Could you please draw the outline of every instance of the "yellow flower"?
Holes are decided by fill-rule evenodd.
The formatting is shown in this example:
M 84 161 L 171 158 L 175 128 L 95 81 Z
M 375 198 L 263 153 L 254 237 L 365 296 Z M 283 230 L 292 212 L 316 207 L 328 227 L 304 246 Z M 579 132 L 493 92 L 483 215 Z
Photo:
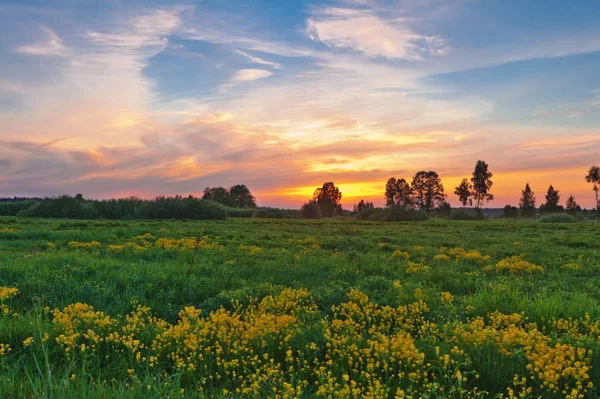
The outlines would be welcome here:
M 449 305 L 453 303 L 454 299 L 453 295 L 449 292 L 444 291 L 444 292 L 441 293 L 441 299 L 444 304 L 445 305 Z
M 25 347 L 29 347 L 32 344 L 34 339 L 32 338 L 34 337 L 30 337 L 26 338 L 23 342 L 23 346 Z

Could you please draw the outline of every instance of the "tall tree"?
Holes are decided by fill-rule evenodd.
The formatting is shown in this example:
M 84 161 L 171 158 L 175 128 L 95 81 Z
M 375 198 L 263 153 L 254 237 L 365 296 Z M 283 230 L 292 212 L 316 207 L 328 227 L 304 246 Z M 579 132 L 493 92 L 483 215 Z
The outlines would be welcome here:
M 234 207 L 245 208 L 256 208 L 255 197 L 251 193 L 247 186 L 243 184 L 233 185 L 229 190 L 230 201 Z
M 491 179 L 493 175 L 488 169 L 488 164 L 482 160 L 478 160 L 474 169 L 471 180 L 472 186 L 472 196 L 476 203 L 476 209 L 479 209 L 482 201 L 488 202 L 494 199 L 494 197 L 490 192 L 493 183 Z
M 218 202 L 224 205 L 230 206 L 232 205 L 230 196 L 228 190 L 222 187 L 213 187 L 211 188 L 207 187 L 204 191 L 202 199 L 212 201 Z
M 559 211 L 560 209 L 559 205 L 560 197 L 559 191 L 555 189 L 552 185 L 550 185 L 547 192 L 545 196 L 546 202 L 540 207 L 540 211 L 544 213 L 553 213 Z
M 575 199 L 571 194 L 570 196 L 566 202 L 566 210 L 568 214 L 574 215 L 578 211 L 581 209 L 575 200 Z
M 390 177 L 386 183 L 386 189 L 385 193 L 386 207 L 396 206 L 395 205 L 395 199 L 397 191 L 397 184 L 396 186 L 397 181 L 395 177 Z
M 329 217 L 333 216 L 337 213 L 341 212 L 342 208 L 340 202 L 342 197 L 342 193 L 340 192 L 339 188 L 335 186 L 333 182 L 325 182 L 321 188 L 317 188 L 314 193 L 313 198 L 319 205 L 321 212 L 321 216 L 325 217 Z
M 598 223 L 600 212 L 599 192 L 600 178 L 600 167 L 593 165 L 589 170 L 585 178 L 588 183 L 593 183 L 593 189 L 595 193 L 596 203 L 596 220 Z
M 444 188 L 440 178 L 436 172 L 432 171 L 419 171 L 413 178 L 411 189 L 413 193 L 413 198 L 415 205 L 429 213 L 435 208 L 445 202 L 446 195 L 444 193 Z
M 386 184 L 386 191 L 385 195 L 386 201 L 386 206 L 397 206 L 406 208 L 410 208 L 413 204 L 413 200 L 412 196 L 413 194 L 412 189 L 408 182 L 403 178 L 397 180 L 393 177 L 388 180 Z
M 534 193 L 531 189 L 529 183 L 527 183 L 525 188 L 522 192 L 521 197 L 519 201 L 519 208 L 520 206 L 522 216 L 527 217 L 535 217 L 536 208 L 535 205 L 535 198 Z
M 464 178 L 460 184 L 460 185 L 455 188 L 454 194 L 458 196 L 459 200 L 463 206 L 467 206 L 468 203 L 471 207 L 473 202 L 472 197 L 472 186 L 468 179 Z

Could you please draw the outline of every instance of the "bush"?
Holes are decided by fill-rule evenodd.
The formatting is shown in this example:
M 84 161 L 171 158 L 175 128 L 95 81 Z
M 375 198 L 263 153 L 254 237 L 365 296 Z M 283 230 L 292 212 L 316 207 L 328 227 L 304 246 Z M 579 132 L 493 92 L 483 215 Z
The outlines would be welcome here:
M 452 211 L 450 216 L 450 220 L 476 220 L 478 219 L 477 215 L 473 212 L 462 209 Z
M 536 217 L 537 209 L 534 207 L 529 207 L 527 208 L 520 208 L 519 213 L 520 217 L 525 218 L 534 218 Z
M 504 208 L 503 218 L 518 218 L 519 214 L 519 210 L 517 207 L 509 205 L 506 205 Z
M 572 216 L 564 213 L 552 213 L 554 214 L 550 214 L 542 216 L 539 220 L 539 222 L 544 223 L 575 223 L 576 219 Z
M 256 211 L 253 209 L 247 208 L 243 208 L 225 207 L 228 213 L 229 217 L 236 218 L 250 218 L 254 217 Z
M 317 219 L 321 218 L 321 209 L 319 205 L 316 201 L 311 200 L 307 203 L 303 204 L 302 208 L 301 209 L 301 216 L 306 219 Z
M 18 201 L 0 202 L 0 216 L 15 216 L 20 213 L 24 211 L 37 203 L 37 201 L 33 200 L 21 200 L 23 201 Z
M 423 221 L 429 218 L 428 214 L 424 211 L 404 208 L 400 207 L 391 207 L 389 208 L 379 208 L 365 209 L 357 213 L 356 217 L 358 220 L 381 221 Z
M 73 197 L 66 195 L 57 197 L 44 199 L 19 213 L 20 216 L 56 218 L 94 219 L 98 217 L 98 211 L 92 202 L 86 201 L 78 197 Z
M 277 219 L 286 218 L 293 218 L 297 216 L 298 211 L 296 210 L 285 209 L 275 208 L 263 207 L 258 209 L 257 209 L 253 216 L 256 218 L 279 218 Z
M 380 221 L 384 220 L 386 210 L 382 208 L 367 208 L 357 212 L 356 216 L 357 220 L 367 220 Z
M 142 218 L 155 219 L 191 219 L 198 220 L 215 219 L 219 220 L 226 219 L 228 215 L 226 208 L 222 205 L 213 201 L 209 201 L 191 197 L 184 198 L 180 196 L 170 197 L 159 196 L 154 200 L 146 202 L 142 214 Z
M 423 221 L 428 220 L 429 216 L 424 210 L 407 209 L 400 207 L 392 207 L 387 210 L 386 219 L 388 221 Z
M 451 216 L 452 210 L 451 206 L 448 202 L 444 202 L 434 210 L 434 216 L 445 218 Z
M 64 196 L 43 199 L 19 213 L 19 216 L 58 218 L 91 219 L 96 218 L 119 219 L 136 219 L 140 218 L 155 219 L 225 219 L 228 215 L 227 211 L 224 206 L 215 202 L 206 201 L 191 197 L 184 198 L 180 196 L 170 197 L 161 197 L 148 201 L 133 197 L 122 199 L 105 200 L 101 201 L 85 200 L 80 196 L 75 197 Z

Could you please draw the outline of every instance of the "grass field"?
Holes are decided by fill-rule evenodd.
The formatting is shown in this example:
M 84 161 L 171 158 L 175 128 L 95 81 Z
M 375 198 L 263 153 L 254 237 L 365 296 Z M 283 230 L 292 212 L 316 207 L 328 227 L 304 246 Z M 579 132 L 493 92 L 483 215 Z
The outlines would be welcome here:
M 515 221 L 388 223 L 335 220 L 289 220 L 243 219 L 208 222 L 164 221 L 86 221 L 2 218 L 0 222 L 0 345 L 0 397 L 146 397 L 411 398 L 526 398 L 597 398 L 600 394 L 600 229 L 595 223 L 555 224 Z M 195 259 L 191 262 L 199 231 L 203 232 Z

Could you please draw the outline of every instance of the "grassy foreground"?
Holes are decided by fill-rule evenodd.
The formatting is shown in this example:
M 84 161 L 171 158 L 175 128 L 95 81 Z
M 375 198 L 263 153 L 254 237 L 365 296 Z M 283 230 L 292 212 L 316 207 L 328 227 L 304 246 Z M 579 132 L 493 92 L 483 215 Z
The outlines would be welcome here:
M 321 221 L 244 219 L 204 222 L 131 221 L 85 221 L 0 218 L 0 397 L 143 397 L 411 398 L 594 398 L 600 396 L 600 227 L 595 224 L 543 224 L 517 221 L 390 223 L 325 220 Z M 199 230 L 204 231 L 193 265 L 191 261 Z

